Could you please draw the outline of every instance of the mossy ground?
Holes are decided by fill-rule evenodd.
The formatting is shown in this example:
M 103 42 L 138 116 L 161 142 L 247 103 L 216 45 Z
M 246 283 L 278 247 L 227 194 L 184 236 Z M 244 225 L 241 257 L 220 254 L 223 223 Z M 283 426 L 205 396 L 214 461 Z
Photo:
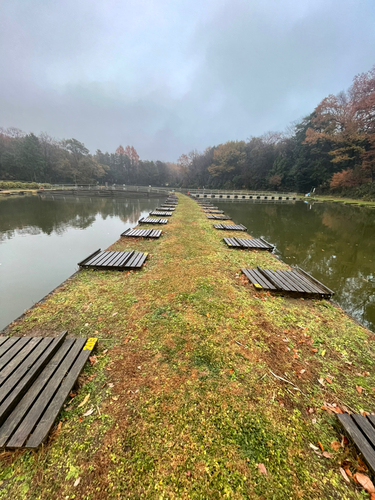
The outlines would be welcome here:
M 374 368 L 375 336 L 355 323 L 341 310 L 325 301 L 302 300 L 256 292 L 239 273 L 241 267 L 262 266 L 278 269 L 288 267 L 266 252 L 236 251 L 225 246 L 221 238 L 236 235 L 215 230 L 193 200 L 179 194 L 180 204 L 157 241 L 122 239 L 112 245 L 111 250 L 135 249 L 151 254 L 143 271 L 129 273 L 82 271 L 10 328 L 13 335 L 47 334 L 67 329 L 72 336 L 98 336 L 98 363 L 85 369 L 77 396 L 64 409 L 46 446 L 37 452 L 4 452 L 1 456 L 0 499 L 64 499 L 213 498 L 288 499 L 292 498 L 359 499 L 364 493 L 345 483 L 339 471 L 340 464 L 348 454 L 355 460 L 354 449 L 331 451 L 330 442 L 340 439 L 340 430 L 334 415 L 320 409 L 324 402 L 370 411 L 374 409 L 375 372 Z M 330 459 L 317 456 L 309 446 L 318 442 L 335 455 Z M 295 383 L 300 390 L 275 378 L 270 371 Z M 256 466 L 260 463 L 265 465 L 269 475 L 262 475 Z M 90 416 L 82 416 L 90 407 L 96 411 Z M 84 406 L 77 408 L 87 395 L 91 396 Z M 318 378 L 331 381 L 322 386 Z M 360 395 L 355 386 L 364 388 Z

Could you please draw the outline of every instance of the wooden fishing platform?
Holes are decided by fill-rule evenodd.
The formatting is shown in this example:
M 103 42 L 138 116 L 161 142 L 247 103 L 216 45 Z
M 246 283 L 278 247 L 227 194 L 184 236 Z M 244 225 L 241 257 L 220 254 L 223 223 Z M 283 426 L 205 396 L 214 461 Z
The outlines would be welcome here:
M 148 230 L 136 229 L 130 229 L 130 228 L 121 234 L 121 236 L 126 237 L 133 237 L 140 238 L 138 237 L 147 238 L 158 238 L 161 236 L 162 232 L 161 230 L 152 230 L 146 229 Z
M 231 217 L 225 215 L 221 215 L 209 214 L 205 216 L 209 219 L 220 220 L 231 220 Z
M 168 206 L 172 207 L 176 207 L 178 204 L 178 202 L 175 202 L 167 201 L 162 204 Z
M 65 339 L 67 332 L 63 332 L 58 338 L 46 337 L 0 337 L 0 446 L 11 449 L 20 448 L 38 448 L 46 438 L 53 424 L 91 353 L 98 339 L 74 338 Z
M 224 241 L 229 247 L 245 249 L 257 249 L 262 250 L 273 251 L 275 247 L 262 238 L 257 239 L 255 238 L 250 239 L 232 238 L 223 238 Z
M 138 223 L 141 224 L 166 224 L 168 223 L 168 219 L 157 218 L 153 218 L 147 217 L 148 218 L 143 218 L 139 219 Z
M 287 271 L 272 271 L 268 269 L 263 269 L 258 267 L 255 269 L 241 269 L 256 289 L 262 289 L 275 292 L 284 292 L 295 293 L 309 296 L 330 299 L 334 292 L 307 273 L 299 268 Z
M 166 206 L 162 206 L 155 209 L 157 211 L 175 211 L 175 208 L 170 207 Z
M 237 231 L 247 231 L 247 228 L 241 224 L 240 225 L 230 224 L 215 224 L 212 226 L 216 229 L 222 230 Z
M 352 413 L 354 414 L 335 414 L 343 427 L 346 433 L 351 439 L 367 463 L 372 472 L 375 473 L 375 416 L 373 415 L 361 416 L 363 415 Z
M 79 266 L 87 269 L 108 270 L 121 270 L 137 269 L 141 268 L 147 258 L 147 253 L 132 251 L 123 252 L 107 251 L 102 251 L 99 249 L 78 264 Z
M 216 214 L 222 214 L 225 212 L 222 210 L 216 210 L 212 209 L 208 209 L 203 211 L 205 212 L 203 213 Z
M 156 211 L 156 210 L 152 212 L 151 211 L 149 215 L 161 216 L 165 216 L 170 217 L 174 214 L 173 213 L 166 211 Z
M 209 211 L 211 210 L 213 211 L 217 211 L 218 209 L 218 207 L 214 206 L 201 206 L 201 207 L 204 211 L 208 211 L 207 210 Z

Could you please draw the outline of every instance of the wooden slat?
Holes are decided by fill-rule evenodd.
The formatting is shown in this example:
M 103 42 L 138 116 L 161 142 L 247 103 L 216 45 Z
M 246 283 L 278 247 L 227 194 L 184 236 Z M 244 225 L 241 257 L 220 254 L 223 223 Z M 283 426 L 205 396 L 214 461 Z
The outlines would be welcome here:
M 26 358 L 22 364 L 3 385 L 0 391 L 0 425 L 17 404 L 29 388 L 39 374 L 45 367 L 51 358 L 59 348 L 64 340 L 67 332 L 63 332 L 57 339 L 49 338 L 43 338 L 34 350 L 31 355 Z
M 236 238 L 225 238 L 223 239 L 226 244 L 231 247 L 241 247 L 241 246 L 238 242 Z
M 6 443 L 18 426 L 22 421 L 31 407 L 51 378 L 63 359 L 74 344 L 76 339 L 66 339 L 45 368 L 43 370 L 14 410 L 10 414 L 0 428 L 0 447 L 4 447 Z
M 75 383 L 94 347 L 94 345 L 89 349 L 84 347 L 75 361 L 49 405 L 42 417 L 37 426 L 33 431 L 25 446 L 28 448 L 37 448 L 44 440 L 51 428 L 68 395 Z
M 130 258 L 134 255 L 134 251 L 130 252 L 118 252 L 116 258 L 112 260 L 110 264 L 112 268 L 113 267 L 123 267 Z
M 355 444 L 361 453 L 371 469 L 375 472 L 375 451 L 354 421 L 349 414 L 337 414 L 337 417 L 347 433 Z
M 85 265 L 90 265 L 97 264 L 103 260 L 106 256 L 106 252 L 103 251 L 98 254 L 91 259 L 86 261 L 84 264 Z
M 0 358 L 1 358 L 12 348 L 14 344 L 18 342 L 21 339 L 18 337 L 9 337 L 6 342 L 3 343 L 0 347 Z
M 315 292 L 313 288 L 306 279 L 303 279 L 303 276 L 298 273 L 291 271 L 279 271 L 284 275 L 286 275 L 287 279 L 288 279 L 292 282 L 301 287 L 304 292 L 310 294 Z
M 271 273 L 274 278 L 274 280 L 281 284 L 280 289 L 285 291 L 296 292 L 302 292 L 304 291 L 302 287 L 298 284 L 294 282 L 292 282 L 286 277 L 285 277 L 283 273 L 279 271 L 269 271 L 267 272 Z M 263 269 L 262 271 L 264 272 L 268 271 Z
M 85 339 L 77 339 L 68 354 L 63 360 L 53 377 L 43 391 L 38 397 L 30 410 L 7 444 L 7 447 L 12 448 L 20 447 L 24 445 L 30 434 L 35 428 L 46 409 L 50 404 L 56 393 L 61 387 L 61 383 L 64 379 L 68 378 L 71 373 L 70 369 L 81 354 L 86 341 Z M 44 436 L 49 432 L 49 427 L 44 435 Z M 68 394 L 66 394 L 64 400 L 65 402 L 65 399 Z M 57 410 L 59 411 L 61 407 Z
M 374 428 L 368 420 L 367 418 L 359 414 L 352 414 L 351 416 L 354 421 L 360 429 L 370 443 L 373 448 L 375 447 L 375 430 Z
M 257 284 L 261 285 L 263 289 L 270 290 L 275 290 L 277 289 L 271 281 L 270 281 L 256 269 L 242 269 L 242 271 L 248 278 L 252 284 Z
M 284 285 L 285 284 L 281 281 L 276 277 L 275 277 L 273 272 L 267 269 L 262 269 L 258 267 L 258 271 L 264 276 L 274 285 L 276 289 L 281 290 L 285 289 Z M 291 291 L 289 287 L 287 287 L 287 291 Z
M 286 281 L 296 288 L 296 290 L 300 292 L 309 294 L 313 292 L 312 291 L 310 287 L 308 287 L 304 280 L 299 279 L 299 276 L 297 276 L 290 271 L 278 271 L 277 273 L 278 275 L 283 277 Z
M 324 291 L 325 289 L 325 293 L 330 295 L 334 295 L 334 292 L 319 281 L 301 268 L 297 268 L 298 272 L 302 273 L 304 275 L 310 279 L 316 286 L 317 284 L 321 286 Z
M 0 338 L 0 346 L 10 338 L 8 337 L 3 336 L 1 337 Z
M 12 361 L 12 359 L 16 357 L 22 349 L 24 349 L 27 344 L 31 341 L 31 337 L 26 337 L 22 338 L 18 338 L 18 341 L 13 343 L 13 345 L 5 354 L 0 360 L 0 386 L 4 379 L 3 376 L 5 372 L 9 365 Z
M 293 269 L 291 272 L 296 278 L 297 279 L 304 282 L 305 286 L 309 287 L 312 291 L 312 293 L 322 294 L 322 288 L 318 285 L 314 283 L 297 270 Z
M 99 249 L 97 250 L 91 254 L 82 261 L 77 264 L 79 266 L 83 265 L 85 262 L 89 260 L 97 254 L 99 254 L 101 251 L 101 249 Z

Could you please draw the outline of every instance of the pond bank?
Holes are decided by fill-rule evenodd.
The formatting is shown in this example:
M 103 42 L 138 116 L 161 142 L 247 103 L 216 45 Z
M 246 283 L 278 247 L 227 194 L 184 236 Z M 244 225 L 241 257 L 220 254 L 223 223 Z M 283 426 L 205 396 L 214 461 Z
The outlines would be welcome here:
M 82 387 L 65 409 L 47 446 L 38 452 L 5 453 L 1 455 L 0 498 L 92 498 L 339 498 L 359 498 L 354 485 L 347 486 L 338 469 L 345 457 L 356 462 L 351 449 L 332 450 L 329 443 L 340 440 L 340 430 L 333 415 L 321 409 L 325 402 L 359 410 L 372 411 L 374 402 L 374 335 L 351 320 L 342 310 L 328 302 L 286 298 L 257 292 L 239 274 L 240 268 L 258 266 L 281 270 L 288 267 L 271 254 L 229 249 L 222 242 L 223 237 L 239 236 L 235 233 L 216 231 L 194 201 L 179 194 L 179 204 L 159 241 L 119 240 L 109 250 L 131 249 L 150 253 L 145 269 L 139 272 L 123 273 L 82 271 L 9 328 L 12 335 L 42 335 L 67 329 L 71 335 L 99 337 L 98 353 L 82 376 Z M 328 458 L 318 456 L 309 445 L 318 446 L 318 441 L 332 456 Z M 269 474 L 262 474 L 258 464 L 263 464 Z M 276 377 L 289 379 L 289 385 Z
M 314 195 L 316 196 L 308 197 L 301 197 L 300 199 L 304 201 L 306 200 L 325 201 L 329 202 L 342 203 L 352 205 L 375 207 L 375 201 L 366 201 L 362 199 L 353 199 L 341 197 L 337 197 L 326 195 Z

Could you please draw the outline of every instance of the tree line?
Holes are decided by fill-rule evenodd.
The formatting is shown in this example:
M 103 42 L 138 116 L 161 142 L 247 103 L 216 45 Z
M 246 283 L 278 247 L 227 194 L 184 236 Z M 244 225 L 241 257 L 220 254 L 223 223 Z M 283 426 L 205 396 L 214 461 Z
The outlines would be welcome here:
M 354 192 L 358 196 L 375 197 L 375 67 L 369 71 L 356 76 L 348 90 L 340 92 L 337 96 L 331 95 L 322 100 L 311 114 L 290 126 L 284 134 L 270 132 L 259 137 L 252 137 L 246 141 L 231 141 L 208 148 L 204 152 L 192 151 L 187 154 L 182 154 L 176 163 L 157 161 L 141 161 L 133 146 L 119 146 L 114 153 L 98 151 L 92 156 L 84 144 L 75 139 L 57 141 L 45 134 L 40 135 L 26 134 L 15 128 L 0 129 L 0 179 L 58 183 L 104 183 L 154 185 L 162 186 L 169 185 L 191 188 L 211 188 L 294 191 L 305 193 L 315 188 L 318 192 Z
M 0 179 L 6 181 L 16 180 L 43 183 L 90 184 L 103 183 L 137 185 L 182 185 L 182 178 L 179 166 L 175 163 L 167 163 L 160 161 L 141 161 L 133 146 L 119 146 L 114 153 L 103 152 L 99 150 L 92 156 L 83 143 L 74 138 L 57 141 L 44 132 L 38 136 L 32 133 L 27 134 L 16 128 L 0 129 Z
M 180 157 L 178 161 L 184 172 L 184 182 L 191 187 L 223 188 L 297 191 L 305 194 L 315 188 L 319 192 L 337 191 L 335 192 L 355 191 L 357 195 L 366 195 L 375 197 L 375 67 L 368 72 L 356 76 L 350 88 L 345 92 L 341 92 L 336 96 L 331 95 L 321 101 L 312 113 L 290 127 L 283 133 L 268 133 L 260 137 L 252 137 L 246 141 L 231 141 L 208 148 L 202 153 L 193 151 Z

